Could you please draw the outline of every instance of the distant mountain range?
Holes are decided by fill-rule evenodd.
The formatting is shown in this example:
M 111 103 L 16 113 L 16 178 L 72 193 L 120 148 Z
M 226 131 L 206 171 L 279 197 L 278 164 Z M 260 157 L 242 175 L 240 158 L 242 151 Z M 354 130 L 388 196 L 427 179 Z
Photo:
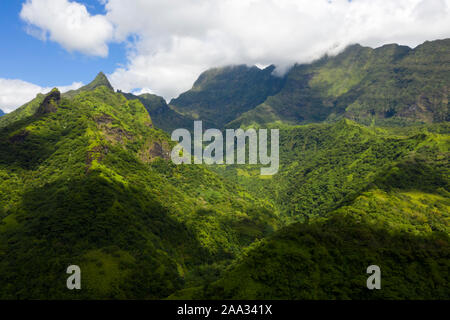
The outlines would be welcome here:
M 0 119 L 0 299 L 213 299 L 450 299 L 450 276 L 448 272 L 450 252 L 450 130 L 448 108 L 450 55 L 449 40 L 426 42 L 415 49 L 394 45 L 371 49 L 355 45 L 335 57 L 325 57 L 311 64 L 294 66 L 283 78 L 273 75 L 273 66 L 264 68 L 233 66 L 208 70 L 199 77 L 192 89 L 167 103 L 160 97 L 150 94 L 137 95 L 114 91 L 103 72 L 83 88 L 61 94 L 58 89 L 42 94 Z M 274 176 L 260 176 L 259 165 L 175 165 L 169 158 L 173 143 L 169 135 L 174 128 L 191 128 L 194 119 L 204 120 L 205 126 L 223 128 L 239 126 L 272 126 L 280 129 L 280 171 Z M 82 290 L 66 290 L 67 266 L 79 265 L 82 271 Z M 382 290 L 368 290 L 366 267 L 373 264 L 380 265 L 382 272 Z
M 414 48 L 392 44 L 373 49 L 354 44 L 336 56 L 326 56 L 310 64 L 296 64 L 282 78 L 273 74 L 275 67 L 271 66 L 262 69 L 241 65 L 210 69 L 201 74 L 190 90 L 173 99 L 167 104 L 163 98 L 153 94 L 136 95 L 120 92 L 128 99 L 139 99 L 149 112 L 156 126 L 168 132 L 178 128 L 190 128 L 194 119 L 201 119 L 206 127 L 216 128 L 258 126 L 278 123 L 294 125 L 318 122 L 328 122 L 346 118 L 367 125 L 401 125 L 450 121 L 449 100 L 450 84 L 450 39 L 426 42 Z M 79 89 L 67 92 L 63 96 L 72 97 L 81 92 L 103 85 L 112 88 L 105 75 L 101 72 L 93 82 Z M 9 117 L 16 119 L 15 114 Z
M 210 125 L 218 128 L 268 124 L 273 123 L 302 124 L 314 122 L 331 121 L 342 118 L 350 119 L 365 124 L 377 124 L 400 125 L 417 122 L 426 123 L 449 121 L 450 63 L 450 39 L 423 43 L 414 49 L 393 44 L 374 49 L 357 45 L 350 46 L 343 52 L 333 57 L 325 57 L 310 64 L 297 64 L 282 78 L 272 75 L 273 65 L 263 70 L 254 67 L 238 66 L 212 69 L 203 73 L 191 89 L 170 102 L 170 106 L 175 110 L 190 117 L 205 120 Z

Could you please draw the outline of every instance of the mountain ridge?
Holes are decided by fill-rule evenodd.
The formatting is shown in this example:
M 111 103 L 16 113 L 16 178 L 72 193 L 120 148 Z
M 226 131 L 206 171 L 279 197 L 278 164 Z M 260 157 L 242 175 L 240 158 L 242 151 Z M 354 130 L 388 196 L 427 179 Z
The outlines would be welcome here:
M 100 71 L 92 81 L 86 85 L 78 89 L 68 91 L 63 94 L 66 97 L 72 98 L 76 95 L 82 92 L 87 91 L 93 90 L 98 87 L 103 86 L 104 86 L 109 90 L 114 92 L 114 88 L 113 88 L 105 74 L 101 71 Z
M 57 89 L 39 95 L 13 112 L 0 118 L 0 299 L 152 299 L 175 298 L 200 299 L 449 299 L 450 170 L 449 161 L 450 128 L 443 109 L 442 88 L 448 84 L 446 40 L 444 44 L 431 42 L 414 50 L 390 44 L 374 50 L 355 45 L 337 57 L 326 57 L 310 65 L 296 65 L 284 79 L 273 77 L 273 66 L 262 70 L 255 67 L 239 66 L 206 71 L 188 92 L 169 106 L 163 98 L 150 94 L 137 95 L 115 91 L 102 72 L 87 86 L 62 94 Z M 207 126 L 227 127 L 234 123 L 238 126 L 264 126 L 280 130 L 280 168 L 275 176 L 260 176 L 260 165 L 175 165 L 170 160 L 170 152 L 175 143 L 170 138 L 171 129 L 191 124 L 194 119 L 204 120 Z M 383 273 L 383 290 L 368 291 L 366 267 L 373 264 L 380 265 Z M 67 266 L 80 265 L 83 290 L 66 290 Z M 414 109 L 400 108 L 405 101 L 415 101 Z M 382 119 L 390 119 L 407 112 L 388 126 Z M 395 97 L 399 85 L 403 91 L 397 101 L 386 99 Z M 421 84 L 420 92 L 425 92 L 418 103 L 415 94 Z M 417 113 L 423 118 L 420 125 L 412 115 Z
M 240 65 L 209 69 L 203 72 L 194 83 L 192 88 L 167 103 L 161 96 L 147 94 L 138 96 L 122 92 L 128 99 L 139 99 L 146 107 L 161 128 L 169 132 L 182 127 L 192 129 L 189 123 L 195 120 L 202 120 L 205 126 L 219 129 L 267 125 L 273 123 L 282 123 L 292 125 L 315 122 L 334 121 L 343 117 L 368 125 L 375 123 L 382 125 L 401 125 L 450 121 L 449 105 L 450 79 L 450 38 L 441 40 L 427 41 L 413 48 L 396 44 L 387 44 L 374 49 L 356 44 L 348 46 L 344 51 L 335 56 L 325 56 L 309 64 L 295 64 L 283 77 L 273 76 L 274 65 L 262 69 Z M 81 92 L 104 86 L 114 91 L 104 72 L 99 72 L 94 80 L 81 88 L 63 93 L 63 96 L 72 98 Z M 10 118 L 21 118 L 10 114 L 0 121 L 0 127 Z M 34 106 L 43 96 L 38 95 L 35 102 L 31 101 L 23 105 Z
M 414 49 L 394 44 L 387 45 L 374 49 L 357 45 L 353 45 L 334 57 L 325 57 L 310 64 L 295 65 L 288 73 L 285 87 L 276 95 L 268 98 L 264 103 L 249 111 L 227 125 L 229 127 L 247 126 L 253 124 L 260 125 L 278 121 L 296 124 L 311 122 L 332 121 L 337 118 L 344 117 L 366 124 L 374 122 L 384 123 L 431 122 L 449 121 L 450 117 L 448 102 L 450 75 L 450 38 L 422 43 Z
M 269 96 L 276 93 L 283 83 L 283 78 L 272 75 L 275 66 L 269 66 L 264 69 L 260 69 L 255 66 L 249 67 L 245 65 L 237 65 L 218 68 L 214 68 L 204 71 L 195 82 L 191 90 L 183 93 L 169 102 L 170 106 L 180 113 L 204 122 L 206 127 L 223 128 L 225 124 L 244 112 L 253 108 L 263 101 Z
M 227 263 L 246 245 L 277 228 L 278 224 L 273 208 L 248 194 L 239 186 L 226 182 L 205 167 L 193 166 L 177 166 L 168 161 L 172 144 L 167 133 L 154 127 L 151 118 L 142 103 L 136 99 L 129 100 L 104 85 L 79 92 L 76 96 L 60 95 L 56 89 L 47 94 L 33 107 L 34 113 L 23 117 L 0 128 L 0 271 L 0 297 L 4 299 L 48 298 L 53 299 L 164 298 L 184 285 L 185 274 Z M 65 287 L 66 267 L 75 263 L 83 269 L 83 291 L 70 291 Z M 31 111 L 25 107 L 17 113 Z

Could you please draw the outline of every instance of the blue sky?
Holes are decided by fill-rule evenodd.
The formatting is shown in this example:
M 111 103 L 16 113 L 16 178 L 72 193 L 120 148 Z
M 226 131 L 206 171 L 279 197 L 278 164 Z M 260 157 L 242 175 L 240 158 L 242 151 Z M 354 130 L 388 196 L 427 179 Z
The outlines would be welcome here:
M 262 65 L 275 64 L 275 74 L 282 75 L 295 63 L 308 63 L 326 54 L 335 55 L 354 43 L 372 47 L 393 43 L 414 47 L 428 40 L 450 38 L 450 0 L 275 0 L 45 0 L 0 0 L 0 38 L 2 45 L 0 52 L 0 109 L 10 112 L 33 98 L 39 92 L 45 93 L 56 86 L 65 91 L 89 83 L 99 71 L 105 72 L 114 88 L 135 93 L 146 92 L 156 93 L 168 100 L 189 89 L 200 74 L 209 68 L 235 64 Z
M 85 55 L 78 52 L 70 52 L 61 47 L 58 43 L 50 41 L 42 41 L 26 33 L 27 24 L 19 16 L 24 1 L 0 1 L 0 38 L 4 46 L 0 53 L 0 78 L 19 79 L 44 87 L 49 87 L 57 85 L 68 85 L 74 82 L 80 82 L 87 83 L 93 79 L 98 72 L 112 73 L 117 67 L 126 63 L 126 51 L 124 43 L 109 43 L 109 55 L 105 58 Z M 96 0 L 83 1 L 90 14 L 104 14 L 104 7 Z

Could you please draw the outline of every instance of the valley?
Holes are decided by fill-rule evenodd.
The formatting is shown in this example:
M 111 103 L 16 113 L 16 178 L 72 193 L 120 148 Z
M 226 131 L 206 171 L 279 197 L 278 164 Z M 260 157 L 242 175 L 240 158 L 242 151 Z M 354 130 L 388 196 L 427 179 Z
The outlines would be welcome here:
M 283 77 L 273 75 L 273 65 L 266 68 L 232 66 L 205 71 L 188 91 L 168 103 L 163 98 L 149 94 L 137 95 L 114 90 L 104 73 L 100 73 L 89 85 L 64 93 L 55 88 L 0 118 L 0 299 L 450 299 L 450 173 L 449 158 L 450 134 L 448 96 L 450 85 L 450 40 L 446 39 L 426 43 L 414 49 L 392 44 L 374 49 L 353 45 L 335 57 L 326 57 L 307 65 L 296 65 Z M 279 171 L 272 175 L 260 175 L 263 164 L 174 164 L 169 157 L 177 142 L 170 138 L 174 129 L 185 128 L 188 134 L 194 133 L 194 120 L 203 120 L 204 129 L 217 128 L 219 133 L 231 128 L 279 130 Z M 381 265 L 383 290 L 367 290 L 365 269 L 371 264 Z M 78 265 L 82 271 L 83 290 L 67 290 L 65 269 L 70 265 Z

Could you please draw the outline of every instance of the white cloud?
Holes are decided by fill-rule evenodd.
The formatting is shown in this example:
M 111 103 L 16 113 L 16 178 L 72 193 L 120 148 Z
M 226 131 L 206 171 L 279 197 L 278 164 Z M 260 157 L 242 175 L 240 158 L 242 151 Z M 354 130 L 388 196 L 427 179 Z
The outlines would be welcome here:
M 229 64 L 255 64 L 262 65 L 275 64 L 280 74 L 295 62 L 309 62 L 327 53 L 336 54 L 350 44 L 357 43 L 374 47 L 394 42 L 413 47 L 427 40 L 450 37 L 450 0 L 399 0 L 395 1 L 375 0 L 337 0 L 333 1 L 319 0 L 170 0 L 163 1 L 143 0 L 127 1 L 107 0 L 106 7 L 108 20 L 115 25 L 116 40 L 123 40 L 128 34 L 138 34 L 130 52 L 127 67 L 116 70 L 111 76 L 113 86 L 128 90 L 135 88 L 149 88 L 167 98 L 171 98 L 188 89 L 202 71 L 211 67 Z
M 255 64 L 262 65 L 275 64 L 280 74 L 295 62 L 309 62 L 327 53 L 336 54 L 349 44 L 357 43 L 374 47 L 389 43 L 397 43 L 413 47 L 425 41 L 450 37 L 450 0 L 399 0 L 393 1 L 377 0 L 267 0 L 103 0 L 107 15 L 95 16 L 107 26 L 114 26 L 113 36 L 108 28 L 107 36 L 97 37 L 90 50 L 87 42 L 84 47 L 79 45 L 84 35 L 73 32 L 74 40 L 65 37 L 66 44 L 54 36 L 54 40 L 71 49 L 87 52 L 96 48 L 106 46 L 108 41 L 125 41 L 129 47 L 127 64 L 109 75 L 113 86 L 128 91 L 142 88 L 170 98 L 190 88 L 199 74 L 207 68 L 229 64 Z M 47 26 L 46 21 L 52 19 L 52 10 L 43 10 L 40 18 L 29 22 L 48 30 L 59 27 Z M 135 37 L 134 41 L 126 42 L 130 35 Z M 71 17 L 70 11 L 66 11 L 65 17 Z M 39 3 L 51 3 L 43 0 Z M 69 3 L 64 0 L 57 3 Z
M 49 39 L 58 43 L 69 51 L 79 51 L 86 54 L 104 57 L 108 56 L 108 49 L 107 42 L 110 41 L 113 35 L 113 27 L 109 21 L 102 15 L 90 15 L 85 6 L 76 2 L 70 2 L 66 0 L 27 0 L 23 5 L 19 16 L 28 23 L 27 32 L 32 35 L 42 40 Z
M 49 87 L 41 87 L 37 85 L 24 81 L 16 79 L 6 79 L 0 78 L 0 109 L 7 113 L 12 112 L 20 106 L 33 99 L 39 93 L 47 93 L 53 88 Z M 74 82 L 73 84 L 66 86 L 58 86 L 58 88 L 61 92 L 65 92 L 70 90 L 77 89 L 83 85 L 81 82 Z

